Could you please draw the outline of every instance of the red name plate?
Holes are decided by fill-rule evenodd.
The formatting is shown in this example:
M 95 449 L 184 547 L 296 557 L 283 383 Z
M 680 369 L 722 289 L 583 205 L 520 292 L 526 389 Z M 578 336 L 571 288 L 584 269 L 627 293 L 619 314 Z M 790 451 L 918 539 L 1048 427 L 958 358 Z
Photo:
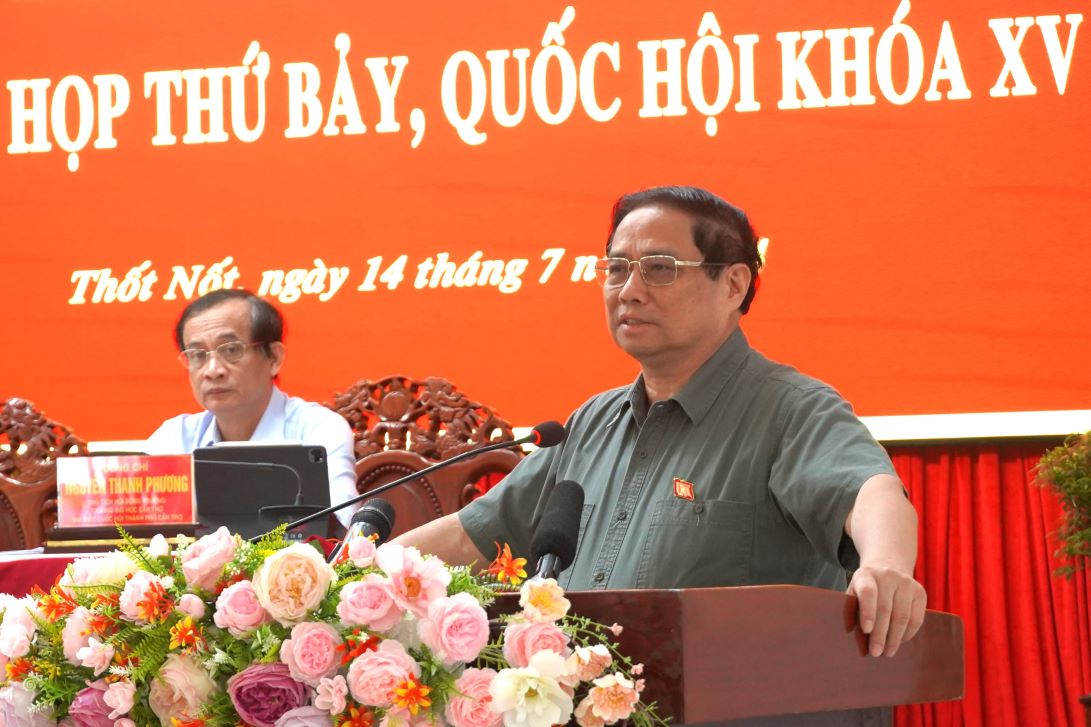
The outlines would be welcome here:
M 192 455 L 170 455 L 152 456 L 134 455 L 130 456 L 64 457 L 57 459 L 58 503 L 58 527 L 81 527 L 127 525 L 169 525 L 195 522 L 195 500 Z

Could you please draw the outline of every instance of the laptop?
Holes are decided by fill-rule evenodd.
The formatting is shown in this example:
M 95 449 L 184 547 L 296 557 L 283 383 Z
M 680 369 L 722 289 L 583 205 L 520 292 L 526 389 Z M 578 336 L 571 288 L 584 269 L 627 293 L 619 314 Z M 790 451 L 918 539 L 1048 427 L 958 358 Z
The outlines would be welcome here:
M 281 523 L 291 522 L 330 506 L 330 497 L 326 449 L 320 446 L 291 443 L 231 444 L 196 449 L 193 454 L 199 536 L 212 532 L 221 526 L 248 539 L 267 532 Z M 288 532 L 291 539 L 303 539 L 312 535 L 326 536 L 328 517 L 322 517 Z

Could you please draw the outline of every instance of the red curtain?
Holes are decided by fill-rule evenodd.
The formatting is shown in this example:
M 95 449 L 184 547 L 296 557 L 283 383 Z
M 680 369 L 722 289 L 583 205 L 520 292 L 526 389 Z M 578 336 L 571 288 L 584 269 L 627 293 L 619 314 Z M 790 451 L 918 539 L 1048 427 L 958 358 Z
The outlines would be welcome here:
M 920 545 L 916 576 L 928 590 L 929 608 L 955 613 L 963 619 L 965 639 L 965 698 L 959 702 L 901 707 L 894 712 L 897 727 L 1024 727 L 1077 727 L 1086 723 L 1079 697 L 1091 692 L 1091 618 L 1088 607 L 1089 577 L 1085 570 L 1069 580 L 1055 575 L 1057 541 L 1054 534 L 1062 517 L 1057 497 L 1048 489 L 1036 486 L 1032 471 L 1040 456 L 1057 441 L 958 444 L 890 447 L 890 454 L 920 516 Z

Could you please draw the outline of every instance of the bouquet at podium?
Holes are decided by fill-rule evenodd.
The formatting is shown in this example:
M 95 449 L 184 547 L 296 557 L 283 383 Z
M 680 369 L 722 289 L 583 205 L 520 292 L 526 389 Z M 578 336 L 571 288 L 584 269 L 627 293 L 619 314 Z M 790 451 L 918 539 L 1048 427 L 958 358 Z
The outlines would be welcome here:
M 10 727 L 43 727 L 60 723 L 82 727 L 214 727 L 245 724 L 255 727 L 491 727 L 523 725 L 546 727 L 574 720 L 584 727 L 597 727 L 626 719 L 645 727 L 664 722 L 641 698 L 643 669 L 618 651 L 615 638 L 622 627 L 603 625 L 570 613 L 568 599 L 553 579 L 523 581 L 515 613 L 491 619 L 486 610 L 501 589 L 514 590 L 527 575 L 505 546 L 487 572 L 476 574 L 398 545 L 355 540 L 336 563 L 328 564 L 316 547 L 285 541 L 281 530 L 250 544 L 223 528 L 188 545 L 156 536 L 146 548 L 130 540 L 119 552 L 76 560 L 48 593 L 40 591 L 21 599 L 0 595 L 0 723 Z

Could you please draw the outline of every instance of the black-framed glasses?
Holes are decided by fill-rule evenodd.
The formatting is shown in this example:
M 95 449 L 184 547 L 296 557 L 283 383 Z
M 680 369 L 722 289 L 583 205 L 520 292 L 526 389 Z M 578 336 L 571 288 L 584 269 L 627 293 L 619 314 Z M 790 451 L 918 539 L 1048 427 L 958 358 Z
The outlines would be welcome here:
M 683 261 L 669 255 L 649 255 L 635 260 L 613 257 L 599 258 L 595 265 L 596 278 L 602 286 L 609 288 L 624 285 L 628 280 L 634 265 L 639 268 L 643 281 L 650 286 L 664 286 L 672 284 L 676 280 L 679 267 L 722 267 L 732 263 L 710 263 L 702 261 Z
M 211 350 L 196 348 L 184 349 L 178 354 L 178 359 L 182 366 L 192 371 L 200 370 L 208 363 L 210 356 L 214 355 L 224 364 L 235 364 L 242 360 L 248 349 L 252 347 L 265 345 L 265 342 L 256 342 L 230 341 L 222 344 Z

